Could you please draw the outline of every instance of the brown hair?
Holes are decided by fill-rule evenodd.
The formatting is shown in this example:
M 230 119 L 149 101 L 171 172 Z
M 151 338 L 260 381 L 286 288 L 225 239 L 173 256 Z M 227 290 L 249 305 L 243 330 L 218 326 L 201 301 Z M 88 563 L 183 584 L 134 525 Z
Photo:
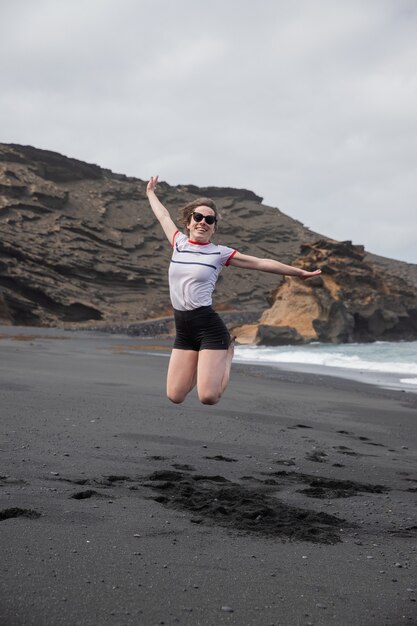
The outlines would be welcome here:
M 216 205 L 213 200 L 203 197 L 202 198 L 198 198 L 188 203 L 179 209 L 179 217 L 178 221 L 188 230 L 188 224 L 190 223 L 191 219 L 193 213 L 196 208 L 201 206 L 205 206 L 213 210 L 216 218 L 215 227 L 216 228 L 218 217 L 219 219 L 219 212 Z

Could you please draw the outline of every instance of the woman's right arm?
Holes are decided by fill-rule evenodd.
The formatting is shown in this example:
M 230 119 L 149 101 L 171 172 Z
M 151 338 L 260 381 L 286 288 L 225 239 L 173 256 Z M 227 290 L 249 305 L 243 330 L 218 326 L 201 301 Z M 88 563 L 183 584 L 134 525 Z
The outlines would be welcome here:
M 153 212 L 158 220 L 166 236 L 172 245 L 174 233 L 179 229 L 177 227 L 171 218 L 168 211 L 158 199 L 155 193 L 155 191 L 158 181 L 158 176 L 154 177 L 151 177 L 148 183 L 146 193 Z

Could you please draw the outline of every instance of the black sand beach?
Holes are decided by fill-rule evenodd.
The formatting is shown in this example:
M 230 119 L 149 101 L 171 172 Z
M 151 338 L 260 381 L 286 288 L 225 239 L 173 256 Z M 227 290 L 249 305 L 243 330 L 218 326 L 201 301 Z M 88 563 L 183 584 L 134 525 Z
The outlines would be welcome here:
M 8 328 L 0 328 L 0 400 L 1 422 L 0 463 L 0 626 L 116 625 L 253 626 L 382 626 L 417 625 L 417 396 L 328 377 L 234 364 L 231 383 L 219 406 L 201 406 L 194 396 L 178 407 L 169 403 L 164 392 L 168 344 L 157 340 L 40 329 Z

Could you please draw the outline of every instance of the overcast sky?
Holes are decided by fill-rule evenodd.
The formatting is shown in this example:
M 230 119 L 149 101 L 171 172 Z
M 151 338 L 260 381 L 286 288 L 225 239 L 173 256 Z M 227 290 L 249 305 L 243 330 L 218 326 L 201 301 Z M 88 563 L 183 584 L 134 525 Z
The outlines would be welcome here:
M 376 253 L 417 264 L 417 0 L 1 0 L 0 77 L 0 141 L 27 144 L 51 150 L 143 179 L 155 173 L 168 183 L 225 186 L 251 189 L 274 206 L 318 232 L 339 239 L 350 239 Z

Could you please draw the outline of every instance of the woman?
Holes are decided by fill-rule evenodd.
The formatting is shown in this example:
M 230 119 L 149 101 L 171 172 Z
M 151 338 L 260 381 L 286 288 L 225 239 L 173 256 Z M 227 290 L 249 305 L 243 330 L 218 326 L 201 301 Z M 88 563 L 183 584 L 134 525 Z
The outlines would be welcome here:
M 263 259 L 243 254 L 231 248 L 210 243 L 217 226 L 218 213 L 215 203 L 210 199 L 202 198 L 187 204 L 180 211 L 180 220 L 187 230 L 187 236 L 179 231 L 167 210 L 158 199 L 155 193 L 158 181 L 157 176 L 150 178 L 147 188 L 147 196 L 153 211 L 173 248 L 173 254 L 169 271 L 170 296 L 174 310 L 176 336 L 169 364 L 167 379 L 167 396 L 173 403 L 182 403 L 196 384 L 199 399 L 204 404 L 217 404 L 228 384 L 234 349 L 233 341 L 222 320 L 211 307 L 213 290 L 221 269 L 226 265 L 298 277 L 305 279 L 321 274 L 321 270 L 310 272 L 284 264 L 272 259 Z

